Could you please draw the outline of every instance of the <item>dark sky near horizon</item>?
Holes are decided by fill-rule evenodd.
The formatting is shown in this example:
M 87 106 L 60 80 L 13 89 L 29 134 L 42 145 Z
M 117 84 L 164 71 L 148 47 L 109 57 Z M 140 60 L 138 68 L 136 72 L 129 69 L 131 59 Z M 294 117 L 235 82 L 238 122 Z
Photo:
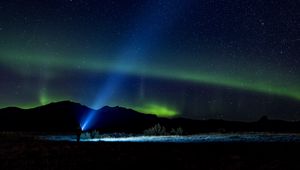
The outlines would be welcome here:
M 0 108 L 11 106 L 28 108 L 63 100 L 72 100 L 96 109 L 106 105 L 113 106 L 117 105 L 135 109 L 142 112 L 171 116 L 174 115 L 197 119 L 218 118 L 233 120 L 254 120 L 263 115 L 268 115 L 272 118 L 295 120 L 300 118 L 300 0 L 285 1 L 279 0 L 124 0 L 117 1 L 107 0 L 10 0 L 0 2 Z

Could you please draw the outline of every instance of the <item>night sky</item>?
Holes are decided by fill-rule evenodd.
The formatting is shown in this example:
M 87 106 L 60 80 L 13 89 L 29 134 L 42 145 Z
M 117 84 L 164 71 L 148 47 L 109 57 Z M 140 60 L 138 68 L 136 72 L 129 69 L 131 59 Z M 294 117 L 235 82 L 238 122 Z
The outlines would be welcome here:
M 146 113 L 153 113 L 168 117 L 178 116 L 196 119 L 223 118 L 221 119 L 250 121 L 259 119 L 264 114 L 276 119 L 300 120 L 300 1 L 296 0 L 177 0 L 69 0 L 2 0 L 0 4 L 0 108 L 11 106 L 29 108 L 63 100 L 69 100 L 83 104 L 96 109 L 106 105 L 127 107 Z

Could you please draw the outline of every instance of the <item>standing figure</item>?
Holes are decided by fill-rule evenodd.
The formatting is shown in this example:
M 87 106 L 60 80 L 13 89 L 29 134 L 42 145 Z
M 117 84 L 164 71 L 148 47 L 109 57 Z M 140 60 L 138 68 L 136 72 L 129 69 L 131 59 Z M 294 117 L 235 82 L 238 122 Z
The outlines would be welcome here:
M 81 127 L 79 126 L 77 129 L 76 135 L 77 137 L 77 142 L 80 142 L 80 138 L 82 131 Z

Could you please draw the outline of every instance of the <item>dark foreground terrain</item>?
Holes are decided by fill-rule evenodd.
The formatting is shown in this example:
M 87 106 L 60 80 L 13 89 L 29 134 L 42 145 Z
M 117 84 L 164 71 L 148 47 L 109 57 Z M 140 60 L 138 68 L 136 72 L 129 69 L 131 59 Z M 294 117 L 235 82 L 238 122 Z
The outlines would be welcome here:
M 69 142 L 43 141 L 26 138 L 22 139 L 10 139 L 0 140 L 0 170 L 11 169 L 69 169 L 154 169 L 219 169 L 217 170 L 226 169 L 276 169 L 280 170 L 289 169 L 300 169 L 300 143 L 208 143 L 204 144 L 170 143 L 145 143 L 91 142 L 81 142 L 83 143 Z

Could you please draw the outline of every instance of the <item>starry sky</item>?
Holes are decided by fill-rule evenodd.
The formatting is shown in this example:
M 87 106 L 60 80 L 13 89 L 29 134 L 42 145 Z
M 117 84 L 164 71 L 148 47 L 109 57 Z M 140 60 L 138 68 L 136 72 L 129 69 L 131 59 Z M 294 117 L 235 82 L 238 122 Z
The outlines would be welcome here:
M 250 121 L 259 119 L 264 114 L 276 119 L 300 120 L 300 2 L 296 0 L 285 1 L 275 0 L 130 0 L 115 1 L 111 0 L 10 0 L 0 2 L 0 108 L 11 106 L 29 108 L 63 100 L 75 101 L 96 109 L 106 105 L 128 107 L 142 112 L 155 114 L 166 117 L 176 116 L 197 119 L 221 118 L 231 120 L 241 120 Z

